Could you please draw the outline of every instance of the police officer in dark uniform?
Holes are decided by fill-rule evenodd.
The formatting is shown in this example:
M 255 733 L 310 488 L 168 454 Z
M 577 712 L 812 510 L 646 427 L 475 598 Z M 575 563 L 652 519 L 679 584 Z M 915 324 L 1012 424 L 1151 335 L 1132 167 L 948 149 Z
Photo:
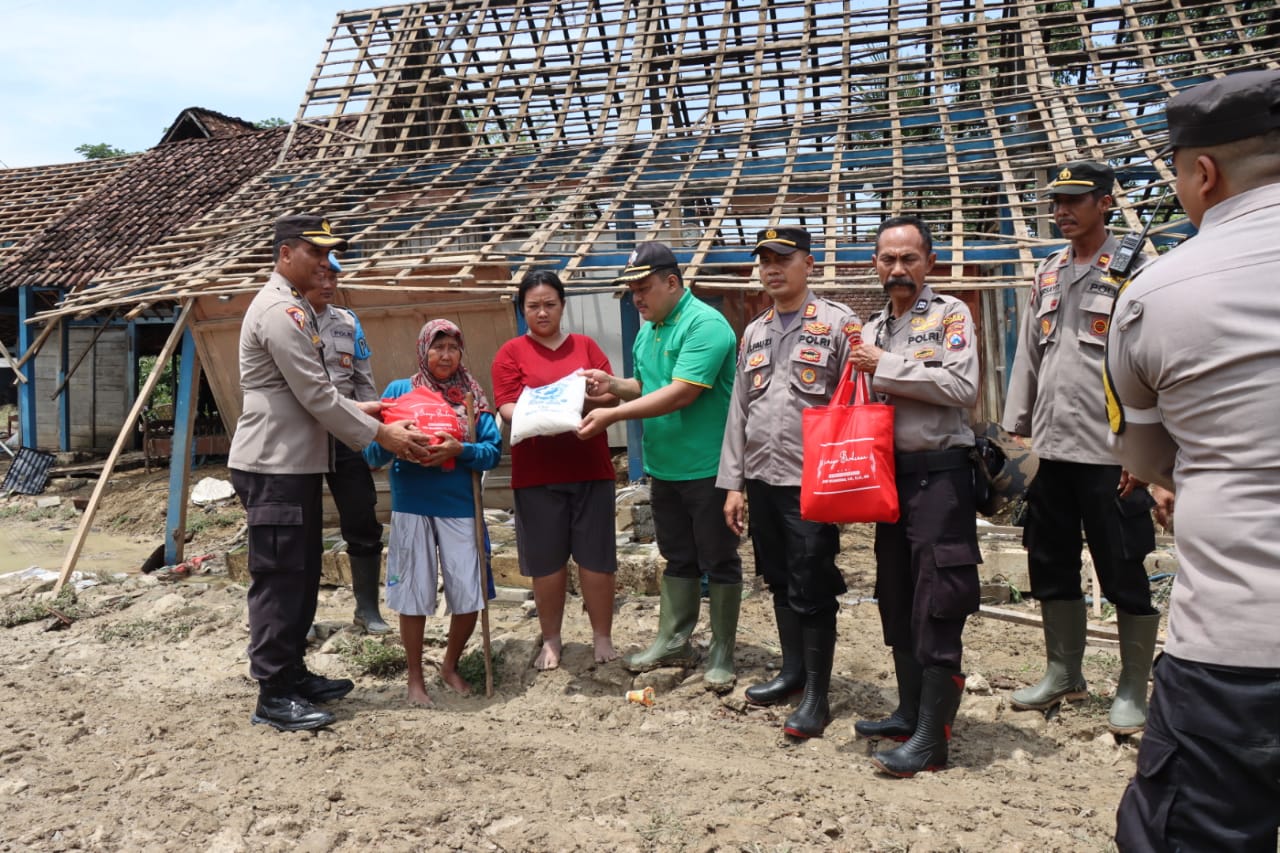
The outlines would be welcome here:
M 930 230 L 917 216 L 898 216 L 884 221 L 877 231 L 874 265 L 890 303 L 866 322 L 861 343 L 853 348 L 850 359 L 856 369 L 871 375 L 873 392 L 895 407 L 895 465 L 901 516 L 897 523 L 877 523 L 875 545 L 877 564 L 876 591 L 886 644 L 892 648 L 899 691 L 899 707 L 884 721 L 859 721 L 855 726 L 858 735 L 906 740 L 900 747 L 876 753 L 872 762 L 881 771 L 900 778 L 946 766 L 950 732 L 963 692 L 961 636 L 967 617 L 979 608 L 978 551 L 971 454 L 975 439 L 967 414 L 978 398 L 979 365 L 971 314 L 964 301 L 934 292 L 924 281 L 935 261 Z
M 380 614 L 379 601 L 383 528 L 376 515 L 377 493 L 370 469 L 362 453 L 336 441 L 334 464 L 326 479 L 339 515 L 342 538 L 346 542 L 356 606 L 353 622 L 371 634 L 385 634 L 391 630 Z M 378 400 L 370 365 L 371 352 L 358 317 L 350 309 L 332 305 L 337 289 L 336 274 L 341 271 L 340 263 L 331 251 L 324 286 L 307 297 L 314 310 L 323 349 L 326 369 L 333 384 L 344 397 L 361 403 Z
M 284 730 L 311 729 L 333 723 L 333 715 L 313 705 L 343 697 L 355 686 L 349 679 L 330 679 L 311 673 L 304 663 L 307 631 L 315 616 L 321 570 L 322 536 L 321 476 L 331 469 L 333 448 L 330 432 L 351 447 L 362 447 L 375 440 L 402 458 L 425 458 L 429 437 L 413 430 L 410 420 L 385 425 L 372 415 L 382 410 L 381 402 L 357 403 L 343 398 L 326 375 L 315 317 L 306 295 L 323 286 L 330 249 L 344 249 L 348 241 L 335 235 L 323 217 L 303 214 L 281 217 L 275 227 L 273 274 L 249 305 L 241 325 L 239 367 L 243 404 L 228 460 L 232 483 L 246 511 L 249 534 L 249 571 L 252 579 L 248 593 L 250 675 L 259 682 L 259 696 L 252 721 Z

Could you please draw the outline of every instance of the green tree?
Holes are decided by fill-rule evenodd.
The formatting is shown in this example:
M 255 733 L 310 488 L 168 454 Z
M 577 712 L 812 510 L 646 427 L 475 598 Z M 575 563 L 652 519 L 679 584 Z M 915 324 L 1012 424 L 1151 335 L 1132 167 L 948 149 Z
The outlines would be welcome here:
M 253 122 L 254 126 L 259 129 L 270 129 L 285 126 L 290 123 L 284 119 L 279 117 L 273 117 Z
M 129 155 L 133 153 L 106 143 L 90 144 L 77 145 L 74 150 L 85 159 L 90 160 L 106 159 Z

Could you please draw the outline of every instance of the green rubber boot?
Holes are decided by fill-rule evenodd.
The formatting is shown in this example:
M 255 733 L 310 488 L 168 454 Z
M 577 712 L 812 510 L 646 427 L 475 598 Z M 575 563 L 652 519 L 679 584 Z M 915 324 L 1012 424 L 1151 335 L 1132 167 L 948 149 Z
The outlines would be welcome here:
M 1088 690 L 1081 668 L 1085 648 L 1087 624 L 1087 605 L 1083 599 L 1066 601 L 1042 601 L 1041 608 L 1046 647 L 1047 665 L 1045 674 L 1038 684 L 1013 692 L 1012 706 L 1019 710 L 1047 710 L 1063 701 L 1077 701 L 1087 698 Z
M 709 587 L 710 609 L 710 621 L 712 629 L 712 641 L 709 649 L 703 681 L 708 688 L 717 692 L 724 692 L 732 689 L 736 681 L 734 662 L 737 629 L 742 593 L 742 584 L 723 584 L 711 583 Z
M 1117 610 L 1117 620 L 1120 643 L 1121 669 L 1115 696 L 1109 713 L 1108 728 L 1113 734 L 1132 734 L 1144 729 L 1147 715 L 1147 694 L 1160 617 L 1158 613 L 1151 615 L 1136 615 Z
M 651 646 L 645 650 L 622 658 L 624 666 L 632 672 L 643 672 L 666 666 L 690 666 L 696 663 L 696 656 L 689 639 L 696 625 L 700 606 L 701 582 L 698 578 L 677 578 L 664 576 L 661 581 L 661 592 L 658 634 Z

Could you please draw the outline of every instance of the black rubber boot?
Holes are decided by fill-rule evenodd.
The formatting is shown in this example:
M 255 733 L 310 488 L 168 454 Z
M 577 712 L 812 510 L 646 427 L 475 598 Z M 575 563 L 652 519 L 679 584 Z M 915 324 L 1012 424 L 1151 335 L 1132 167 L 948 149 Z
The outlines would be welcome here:
M 860 720 L 854 723 L 856 735 L 869 738 L 886 738 L 902 742 L 914 735 L 918 717 L 923 668 L 910 649 L 896 646 L 892 649 L 899 697 L 899 704 L 889 717 L 878 721 Z
M 801 703 L 787 719 L 784 725 L 784 733 L 790 736 L 804 739 L 822 736 L 831 719 L 828 696 L 836 637 L 835 624 L 835 613 L 831 612 L 802 618 L 803 656 L 805 675 L 804 695 Z
M 803 656 L 803 638 L 800 616 L 788 606 L 784 607 L 775 607 L 775 614 L 782 653 L 782 665 L 780 671 L 773 679 L 746 689 L 745 696 L 749 703 L 762 706 L 778 704 L 800 694 L 805 684 L 805 666 Z
M 291 691 L 298 697 L 312 703 L 320 703 L 332 701 L 345 697 L 354 687 L 354 682 L 349 679 L 331 679 L 311 672 L 304 664 L 300 664 L 293 671 L 294 680 Z
M 379 608 L 379 599 L 381 568 L 381 555 L 349 555 L 353 591 L 356 601 L 353 623 L 370 634 L 385 634 L 390 632 L 391 628 L 382 618 Z
M 919 772 L 940 770 L 946 766 L 951 727 L 958 709 L 964 686 L 964 676 L 960 671 L 938 666 L 928 666 L 923 671 L 920 703 L 916 730 L 910 739 L 895 749 L 876 753 L 872 759 L 874 766 L 883 772 L 896 777 L 909 778 Z
M 280 731 L 300 731 L 318 728 L 332 724 L 335 720 L 334 715 L 316 707 L 296 693 L 287 683 L 287 677 L 282 677 L 277 684 L 260 681 L 260 692 L 255 711 L 251 719 L 252 724 L 268 724 Z

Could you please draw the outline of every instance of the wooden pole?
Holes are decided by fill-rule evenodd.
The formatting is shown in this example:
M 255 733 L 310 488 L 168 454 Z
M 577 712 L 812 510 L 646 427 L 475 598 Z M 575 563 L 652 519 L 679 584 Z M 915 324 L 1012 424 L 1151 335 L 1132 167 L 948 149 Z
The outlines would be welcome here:
M 46 325 L 40 334 L 18 361 L 12 365 L 16 371 L 31 358 L 38 353 L 43 344 L 55 329 L 59 328 L 62 322 L 61 316 Z
M 493 681 L 491 645 L 487 603 L 488 577 L 486 569 L 485 540 L 482 495 L 482 476 L 480 471 L 471 471 L 476 546 L 479 560 L 479 578 L 482 602 L 481 617 L 481 627 L 485 669 L 485 687 L 486 697 L 493 697 Z M 467 440 L 474 443 L 478 435 L 478 414 L 475 410 L 474 394 L 467 393 L 465 399 L 467 427 Z
M 15 383 L 19 382 L 24 384 L 28 381 L 25 375 L 19 369 L 13 357 L 1 342 L 0 345 L 0 355 L 5 358 L 13 369 L 16 377 Z
M 55 598 L 65 584 L 74 568 L 89 531 L 99 503 L 114 467 L 125 445 L 130 438 L 135 424 L 160 378 L 162 370 L 156 368 L 151 373 L 125 419 L 115 443 L 105 462 L 88 504 L 84 510 L 80 526 L 68 549 L 61 571 L 53 590 Z M 167 362 L 182 339 L 194 301 L 188 299 L 183 305 L 172 332 L 156 362 L 158 366 Z

